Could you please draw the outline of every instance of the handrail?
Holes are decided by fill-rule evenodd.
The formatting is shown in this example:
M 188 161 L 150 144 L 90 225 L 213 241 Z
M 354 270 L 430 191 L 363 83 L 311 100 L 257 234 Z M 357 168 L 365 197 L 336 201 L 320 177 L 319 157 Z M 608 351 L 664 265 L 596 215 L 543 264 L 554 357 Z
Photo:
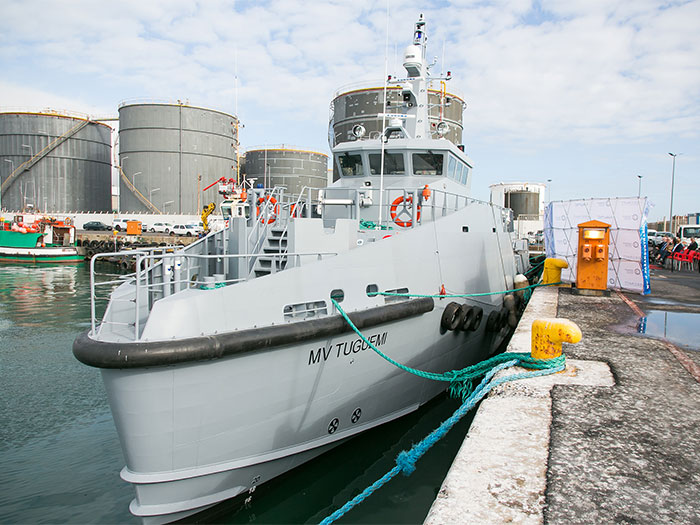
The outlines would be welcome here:
M 198 260 L 211 260 L 239 259 L 251 257 L 255 254 L 192 254 L 182 250 L 172 250 L 172 247 L 160 247 L 147 250 L 135 250 L 94 254 L 90 264 L 91 325 L 90 335 L 95 336 L 97 327 L 96 310 L 96 290 L 98 286 L 105 286 L 120 283 L 131 283 L 135 285 L 134 300 L 134 340 L 139 340 L 140 324 L 140 315 L 143 304 L 150 304 L 148 294 L 159 288 L 173 285 L 177 287 L 185 286 L 175 292 L 206 284 L 202 278 L 207 276 L 197 276 L 197 280 L 193 281 L 190 275 L 191 269 L 200 267 L 184 262 L 191 259 Z M 135 273 L 125 275 L 123 279 L 96 283 L 95 278 L 95 262 L 99 259 L 120 255 L 129 255 L 137 257 Z M 175 260 L 185 267 L 185 277 L 178 280 L 169 280 L 165 282 L 149 282 L 149 272 L 158 265 L 162 265 L 165 260 Z M 270 258 L 295 257 L 301 261 L 302 257 L 316 257 L 318 261 L 330 256 L 337 256 L 339 252 L 294 252 L 296 253 L 269 254 Z M 220 283 L 233 284 L 247 280 L 247 276 L 236 279 L 225 279 Z M 113 321 L 105 322 L 103 317 L 103 324 L 109 324 Z M 162 249 L 165 253 L 154 253 Z
M 55 139 L 30 158 L 22 163 L 15 169 L 10 174 L 0 186 L 0 192 L 4 193 L 20 174 L 30 169 L 57 147 L 77 133 L 89 124 L 91 120 L 86 120 L 79 123 L 60 136 Z
M 124 172 L 121 166 L 118 166 L 118 170 L 120 174 L 122 180 L 133 194 L 146 206 L 151 209 L 151 211 L 157 214 L 163 213 L 148 199 L 140 192 L 128 178 Z

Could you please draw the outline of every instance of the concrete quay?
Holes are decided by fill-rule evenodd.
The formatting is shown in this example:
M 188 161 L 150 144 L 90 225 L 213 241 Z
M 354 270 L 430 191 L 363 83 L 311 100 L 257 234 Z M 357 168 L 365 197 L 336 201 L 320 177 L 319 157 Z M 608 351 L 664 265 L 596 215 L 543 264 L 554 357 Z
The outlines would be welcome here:
M 481 404 L 467 436 L 424 523 L 428 524 L 650 523 L 700 524 L 700 352 L 679 347 L 665 340 L 637 335 L 638 318 L 652 310 L 700 312 L 700 274 L 662 271 L 652 272 L 652 294 L 646 297 L 613 293 L 606 297 L 575 295 L 570 288 L 537 288 L 510 343 L 509 351 L 529 352 L 531 320 L 544 317 L 568 318 L 578 324 L 584 334 L 581 343 L 564 346 L 568 369 L 558 374 L 508 383 L 493 390 Z

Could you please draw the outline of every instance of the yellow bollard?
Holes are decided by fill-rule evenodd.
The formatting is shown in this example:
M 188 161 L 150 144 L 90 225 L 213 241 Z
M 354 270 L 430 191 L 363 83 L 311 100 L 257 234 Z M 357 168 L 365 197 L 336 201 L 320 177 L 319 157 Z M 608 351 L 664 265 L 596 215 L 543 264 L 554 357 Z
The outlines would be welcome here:
M 575 343 L 580 342 L 582 335 L 580 328 L 573 322 L 567 319 L 553 318 L 539 319 L 533 321 L 532 330 L 531 357 L 537 359 L 548 359 L 559 357 L 562 353 L 562 342 Z
M 568 268 L 568 264 L 566 260 L 558 258 L 547 258 L 544 263 L 543 278 L 543 284 L 549 284 L 556 283 L 561 281 L 561 270 L 564 268 Z

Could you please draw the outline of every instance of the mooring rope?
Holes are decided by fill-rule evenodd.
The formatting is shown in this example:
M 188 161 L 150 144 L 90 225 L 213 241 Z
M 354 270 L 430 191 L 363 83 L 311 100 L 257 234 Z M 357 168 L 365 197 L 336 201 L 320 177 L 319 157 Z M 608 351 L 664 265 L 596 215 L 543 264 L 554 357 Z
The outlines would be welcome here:
M 493 380 L 493 376 L 501 370 L 520 364 L 519 359 L 512 359 L 501 363 L 491 368 L 480 383 L 457 410 L 437 428 L 408 451 L 403 451 L 395 458 L 396 465 L 383 476 L 322 521 L 320 525 L 329 525 L 344 515 L 379 489 L 401 472 L 407 477 L 414 472 L 416 462 L 489 392 L 497 386 L 514 380 L 551 374 L 563 370 L 565 366 L 563 359 L 555 366 L 531 372 L 520 373 Z

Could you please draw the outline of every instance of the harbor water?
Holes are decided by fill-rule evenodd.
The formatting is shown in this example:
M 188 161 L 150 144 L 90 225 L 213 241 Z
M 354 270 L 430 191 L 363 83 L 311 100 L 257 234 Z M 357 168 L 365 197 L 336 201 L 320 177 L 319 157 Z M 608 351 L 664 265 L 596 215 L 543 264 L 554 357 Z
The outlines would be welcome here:
M 89 328 L 90 308 L 89 273 L 85 264 L 74 266 L 34 266 L 0 265 L 0 473 L 0 523 L 138 523 L 127 508 L 134 495 L 132 487 L 118 477 L 124 461 L 99 372 L 78 362 L 72 355 L 72 342 L 78 334 Z M 415 413 L 351 439 L 322 456 L 258 488 L 246 504 L 239 500 L 223 503 L 198 519 L 221 523 L 317 523 L 393 468 L 396 455 L 419 441 L 458 408 L 459 403 L 443 395 Z M 417 471 L 410 477 L 398 476 L 338 522 L 343 523 L 422 523 L 471 422 L 465 418 L 417 463 Z M 105 308 L 105 297 L 98 301 L 99 308 Z

